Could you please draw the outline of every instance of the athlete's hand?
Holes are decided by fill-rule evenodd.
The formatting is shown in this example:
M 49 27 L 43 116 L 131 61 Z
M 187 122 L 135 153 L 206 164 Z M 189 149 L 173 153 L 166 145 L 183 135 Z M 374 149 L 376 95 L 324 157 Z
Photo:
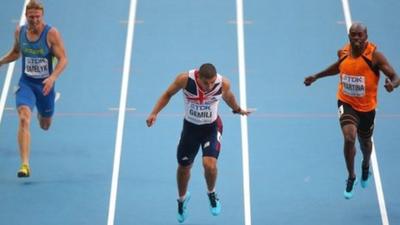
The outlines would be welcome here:
M 44 84 L 43 90 L 42 90 L 44 95 L 47 96 L 50 92 L 53 87 L 55 80 L 52 76 L 49 76 L 49 77 L 45 79 L 42 83 Z
M 305 78 L 304 83 L 306 86 L 310 86 L 312 83 L 316 81 L 316 77 L 314 76 L 309 76 Z
M 247 116 L 253 112 L 249 110 L 242 110 L 238 113 L 241 115 L 243 115 Z
M 388 78 L 386 78 L 385 81 L 385 86 L 384 84 L 385 89 L 389 92 L 392 92 L 394 89 L 394 85 L 390 79 Z
M 146 123 L 148 127 L 150 127 L 155 123 L 157 116 L 158 115 L 153 114 L 150 114 L 146 120 Z
M 253 112 L 255 110 L 249 109 L 245 110 L 240 108 L 239 106 L 239 110 L 233 110 L 232 112 L 235 114 L 243 115 L 247 116 Z

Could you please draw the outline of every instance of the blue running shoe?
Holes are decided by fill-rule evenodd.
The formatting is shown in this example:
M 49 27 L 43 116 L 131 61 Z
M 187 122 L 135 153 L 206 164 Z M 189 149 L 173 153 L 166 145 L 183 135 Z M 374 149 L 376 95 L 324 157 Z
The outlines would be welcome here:
M 372 175 L 369 170 L 369 165 L 366 167 L 362 167 L 362 172 L 361 181 L 360 183 L 362 188 L 366 188 L 368 186 L 368 182 L 371 175 Z
M 221 210 L 221 204 L 215 192 L 211 192 L 213 193 L 208 193 L 208 195 L 210 203 L 210 210 L 212 215 L 214 216 L 218 216 L 220 214 Z
M 187 192 L 184 201 L 182 202 L 178 200 L 178 210 L 177 219 L 179 223 L 183 223 L 186 219 L 188 214 L 187 211 L 187 205 L 190 198 L 191 197 L 190 192 Z
M 346 184 L 346 188 L 344 192 L 344 195 L 345 199 L 350 199 L 354 196 L 353 195 L 354 188 L 357 182 L 357 178 L 356 177 L 354 178 L 348 178 Z

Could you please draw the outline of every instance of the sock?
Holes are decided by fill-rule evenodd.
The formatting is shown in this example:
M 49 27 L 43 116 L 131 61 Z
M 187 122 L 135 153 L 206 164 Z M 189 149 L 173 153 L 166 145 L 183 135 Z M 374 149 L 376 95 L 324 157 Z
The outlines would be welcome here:
M 178 200 L 181 202 L 183 202 L 185 200 L 186 196 L 186 194 L 183 196 L 179 196 Z

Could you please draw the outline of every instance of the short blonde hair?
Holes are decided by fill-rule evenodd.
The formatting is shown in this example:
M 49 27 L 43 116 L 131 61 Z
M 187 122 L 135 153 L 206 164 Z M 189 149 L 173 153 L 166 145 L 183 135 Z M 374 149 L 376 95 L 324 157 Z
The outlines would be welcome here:
M 37 0 L 30 0 L 26 6 L 26 11 L 31 9 L 40 10 L 44 12 L 44 7 L 42 3 Z

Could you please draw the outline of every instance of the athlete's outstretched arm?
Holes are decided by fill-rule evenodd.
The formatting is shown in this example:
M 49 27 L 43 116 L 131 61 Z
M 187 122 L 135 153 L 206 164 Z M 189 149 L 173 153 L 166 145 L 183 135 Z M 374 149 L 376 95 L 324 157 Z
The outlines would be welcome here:
M 320 71 L 320 72 L 313 75 L 309 76 L 305 78 L 304 83 L 307 86 L 309 86 L 318 79 L 323 77 L 337 75 L 340 71 L 339 72 L 340 59 L 341 51 L 340 49 L 337 53 L 337 55 L 339 59 L 334 63 L 328 67 L 324 70 Z
M 304 84 L 307 86 L 311 85 L 314 82 L 318 79 L 323 77 L 337 75 L 339 72 L 339 61 L 337 61 L 324 70 L 311 76 L 306 77 L 304 81 Z
M 168 103 L 172 96 L 176 94 L 177 92 L 185 87 L 188 79 L 188 73 L 183 73 L 178 75 L 174 81 L 161 96 L 158 100 L 149 116 L 148 117 L 146 121 L 148 127 L 152 126 L 155 122 L 158 114 Z
M 16 60 L 20 57 L 20 50 L 18 36 L 19 38 L 19 28 L 17 28 L 14 35 L 14 42 L 11 50 L 5 55 L 1 58 L 0 59 L 0 67 L 4 64 L 6 64 L 12 62 Z
M 241 108 L 238 104 L 233 93 L 232 92 L 230 88 L 230 84 L 229 80 L 224 77 L 222 82 L 222 97 L 223 99 L 232 110 L 233 113 L 243 115 L 248 115 L 252 112 L 250 112 Z
M 44 85 L 43 90 L 44 95 L 46 95 L 49 93 L 53 86 L 55 81 L 59 77 L 61 73 L 65 68 L 67 64 L 67 58 L 66 53 L 62 39 L 60 34 L 55 28 L 51 28 L 48 34 L 48 41 L 52 50 L 52 52 L 57 59 L 57 63 L 51 75 L 43 81 Z
M 400 85 L 400 81 L 395 71 L 389 63 L 385 56 L 380 52 L 376 51 L 375 52 L 373 58 L 373 63 L 378 66 L 378 67 L 387 77 L 385 80 L 385 85 L 384 85 L 387 91 L 390 92 L 392 91 Z

